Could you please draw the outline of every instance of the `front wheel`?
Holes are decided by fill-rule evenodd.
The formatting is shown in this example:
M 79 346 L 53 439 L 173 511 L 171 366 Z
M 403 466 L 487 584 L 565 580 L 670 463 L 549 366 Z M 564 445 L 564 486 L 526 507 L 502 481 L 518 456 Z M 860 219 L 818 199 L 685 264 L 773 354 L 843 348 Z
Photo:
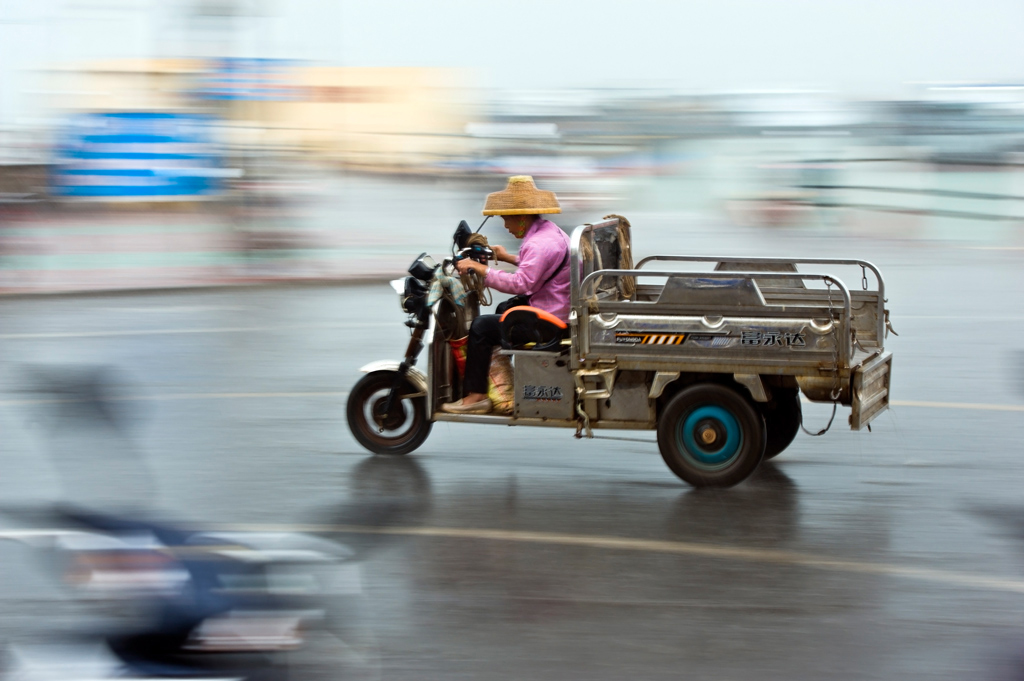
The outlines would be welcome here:
M 747 400 L 730 388 L 721 385 L 707 383 L 690 386 L 678 393 L 668 404 L 658 421 L 658 443 L 663 458 L 671 470 L 684 481 L 696 487 L 729 487 L 746 479 L 759 466 L 765 447 L 765 430 L 764 421 Z
M 426 398 L 407 378 L 402 381 L 399 390 L 399 403 L 393 406 L 390 414 L 384 413 L 384 406 L 396 375 L 395 371 L 378 371 L 365 375 L 351 390 L 347 404 L 347 417 L 350 430 L 357 441 L 368 450 L 376 454 L 404 455 L 417 449 L 426 439 L 431 429 L 432 423 L 427 416 Z

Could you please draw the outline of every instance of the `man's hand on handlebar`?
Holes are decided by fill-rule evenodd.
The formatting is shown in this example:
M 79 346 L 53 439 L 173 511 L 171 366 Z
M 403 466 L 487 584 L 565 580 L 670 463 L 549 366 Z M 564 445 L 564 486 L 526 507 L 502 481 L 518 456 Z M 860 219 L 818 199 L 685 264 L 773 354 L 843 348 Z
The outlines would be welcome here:
M 472 270 L 482 277 L 486 275 L 489 269 L 487 266 L 470 259 L 466 258 L 455 263 L 456 267 L 460 274 L 464 274 Z
M 499 262 L 505 262 L 516 266 L 518 262 L 518 257 L 514 255 L 509 254 L 507 250 L 501 245 L 495 245 L 491 247 L 495 260 Z

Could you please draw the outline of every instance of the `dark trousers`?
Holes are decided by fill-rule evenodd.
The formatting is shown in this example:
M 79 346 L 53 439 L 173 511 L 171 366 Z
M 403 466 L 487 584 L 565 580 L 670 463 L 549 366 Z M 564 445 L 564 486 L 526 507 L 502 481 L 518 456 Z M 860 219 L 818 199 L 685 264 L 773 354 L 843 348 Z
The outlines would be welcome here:
M 466 366 L 464 380 L 464 394 L 473 393 L 487 394 L 489 383 L 489 370 L 494 346 L 500 345 L 501 339 L 499 326 L 500 320 L 500 315 L 494 314 L 479 315 L 472 323 L 468 337 Z

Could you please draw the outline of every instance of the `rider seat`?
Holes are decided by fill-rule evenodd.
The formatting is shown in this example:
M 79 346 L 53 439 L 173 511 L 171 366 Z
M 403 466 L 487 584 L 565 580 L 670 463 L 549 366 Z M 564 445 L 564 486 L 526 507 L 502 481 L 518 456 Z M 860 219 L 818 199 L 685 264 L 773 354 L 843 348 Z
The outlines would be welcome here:
M 507 310 L 500 318 L 500 328 L 502 347 L 506 349 L 548 351 L 559 350 L 563 338 L 567 335 L 568 325 L 553 315 L 541 309 L 529 306 L 519 306 Z

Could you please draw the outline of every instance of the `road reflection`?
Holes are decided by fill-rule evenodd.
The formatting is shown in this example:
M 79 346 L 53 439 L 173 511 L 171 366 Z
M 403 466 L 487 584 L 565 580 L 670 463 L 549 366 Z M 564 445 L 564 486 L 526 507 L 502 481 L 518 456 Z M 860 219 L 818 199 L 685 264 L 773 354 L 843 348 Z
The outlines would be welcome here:
M 549 675 L 563 663 L 603 678 L 637 669 L 688 669 L 715 675 L 744 670 L 755 656 L 780 669 L 791 668 L 777 651 L 794 651 L 816 659 L 821 672 L 843 668 L 852 658 L 885 645 L 886 633 L 866 625 L 884 605 L 887 580 L 877 575 L 825 570 L 787 562 L 784 557 L 812 550 L 817 537 L 802 537 L 801 490 L 782 469 L 769 461 L 748 482 L 730 490 L 704 491 L 597 478 L 562 479 L 511 474 L 492 478 L 446 479 L 442 487 L 430 481 L 430 459 L 372 457 L 356 465 L 349 480 L 353 500 L 396 501 L 401 509 L 387 520 L 400 535 L 371 536 L 390 547 L 374 564 L 368 589 L 379 627 L 389 632 L 385 650 L 446 650 L 445 659 L 430 658 L 430 669 L 440 675 L 515 668 L 517 674 Z M 778 629 L 779 617 L 806 622 L 832 621 L 830 632 L 806 636 L 800 627 Z M 315 521 L 335 525 L 353 522 L 347 507 L 335 507 Z M 627 548 L 599 544 L 604 539 L 633 541 Z M 747 550 L 732 556 L 726 551 L 702 553 L 703 548 Z M 885 543 L 888 533 L 876 530 L 867 535 Z M 874 524 L 877 515 L 850 522 Z M 880 547 L 857 547 L 870 553 Z
M 799 488 L 774 462 L 764 462 L 745 484 L 727 490 L 707 489 L 695 489 L 682 493 L 673 507 L 665 525 L 666 536 L 674 539 L 733 544 L 748 546 L 773 547 L 784 544 L 798 533 L 799 515 Z

